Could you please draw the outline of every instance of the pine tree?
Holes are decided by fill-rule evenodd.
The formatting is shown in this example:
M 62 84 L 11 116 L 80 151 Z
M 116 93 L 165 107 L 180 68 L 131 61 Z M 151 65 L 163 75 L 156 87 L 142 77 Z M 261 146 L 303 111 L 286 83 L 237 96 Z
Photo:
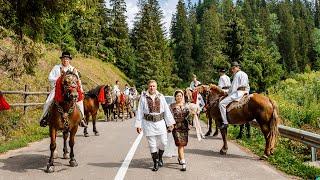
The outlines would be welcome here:
M 128 26 L 126 22 L 126 15 L 125 17 L 126 9 L 126 4 L 124 0 L 110 0 L 110 4 L 112 8 L 110 14 L 111 23 L 109 27 L 108 34 L 106 38 L 106 46 L 112 49 L 115 57 L 115 65 L 121 69 L 127 75 L 132 78 L 135 73 L 135 61 L 134 52 L 131 46 L 128 30 Z
M 185 82 L 189 80 L 193 71 L 193 65 L 194 65 L 192 57 L 191 58 L 192 52 L 192 46 L 193 42 L 191 33 L 190 28 L 188 22 L 186 9 L 183 0 L 179 0 L 178 2 L 177 9 L 177 13 L 175 14 L 175 18 L 174 23 L 172 27 L 172 35 L 173 43 L 175 44 L 174 49 L 174 55 L 175 61 L 177 65 L 177 75 Z
M 200 64 L 195 66 L 199 67 L 198 69 L 199 79 L 205 83 L 209 83 L 212 79 L 216 79 L 218 76 L 218 68 L 228 67 L 228 63 L 225 56 L 222 53 L 223 45 L 224 47 L 219 16 L 214 5 L 204 12 L 203 18 L 201 24 L 200 40 L 199 51 L 199 56 Z
M 161 90 L 168 87 L 172 85 L 171 83 L 172 71 L 172 62 L 169 51 L 167 42 L 164 37 L 164 32 L 162 22 L 161 24 L 162 13 L 157 0 L 149 0 L 142 5 L 138 15 L 139 19 L 135 24 L 134 31 L 132 37 L 134 37 L 136 50 L 137 59 L 136 76 L 135 78 L 137 87 L 139 87 L 142 89 L 146 88 L 146 84 L 148 80 L 153 79 L 158 82 L 158 88 Z
M 244 60 L 242 64 L 244 71 L 248 74 L 250 81 L 250 86 L 253 91 L 263 92 L 269 87 L 275 84 L 281 77 L 283 72 L 281 67 L 278 63 L 281 56 L 278 51 L 277 46 L 273 45 L 269 47 L 267 43 L 263 28 L 261 28 L 258 22 L 254 22 L 255 26 L 252 31 L 249 41 L 246 46 L 244 53 Z
M 314 13 L 315 18 L 314 16 L 315 27 L 319 29 L 320 27 L 320 7 L 319 0 L 315 0 L 315 15 Z

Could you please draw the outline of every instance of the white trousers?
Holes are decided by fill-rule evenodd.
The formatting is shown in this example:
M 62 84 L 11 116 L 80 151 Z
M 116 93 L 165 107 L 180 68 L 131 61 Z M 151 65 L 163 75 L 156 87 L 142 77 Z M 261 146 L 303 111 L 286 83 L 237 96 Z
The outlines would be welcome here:
M 232 100 L 231 96 L 228 96 L 222 100 L 219 104 L 219 107 L 222 119 L 224 124 L 228 124 L 226 110 L 227 105 L 231 103 L 232 101 L 233 103 L 233 98 Z
M 164 134 L 152 136 L 146 136 L 146 138 L 147 138 L 150 150 L 151 153 L 158 152 L 159 148 L 160 150 L 164 150 L 167 144 L 167 133 Z
M 40 120 L 48 113 L 49 108 L 53 102 L 54 100 L 55 93 L 55 89 L 52 89 L 50 92 L 50 93 L 47 99 L 46 98 L 46 103 L 45 101 L 43 112 L 41 117 Z M 84 108 L 83 101 L 80 101 L 76 103 L 79 108 L 83 118 L 84 116 Z

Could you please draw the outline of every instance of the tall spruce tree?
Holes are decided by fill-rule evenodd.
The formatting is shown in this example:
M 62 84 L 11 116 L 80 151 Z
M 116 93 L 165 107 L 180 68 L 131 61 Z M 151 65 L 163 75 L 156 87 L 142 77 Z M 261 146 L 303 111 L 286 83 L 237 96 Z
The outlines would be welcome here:
M 164 32 L 162 22 L 161 24 L 162 13 L 157 0 L 149 0 L 142 5 L 138 16 L 140 17 L 136 23 L 134 28 L 135 30 L 133 36 L 136 42 L 133 43 L 136 44 L 137 65 L 136 70 L 137 72 L 135 78 L 137 87 L 142 89 L 146 88 L 146 84 L 148 80 L 153 79 L 158 82 L 158 88 L 162 90 L 172 85 L 171 83 L 172 71 L 172 62 L 169 51 L 167 42 L 164 36 Z
M 252 31 L 244 52 L 244 60 L 242 64 L 244 71 L 248 74 L 250 81 L 250 86 L 253 91 L 263 92 L 269 87 L 275 84 L 279 80 L 283 73 L 281 65 L 277 63 L 281 57 L 278 51 L 277 46 L 268 46 L 266 37 L 264 34 L 264 30 L 260 26 L 258 22 L 254 22 L 255 26 Z
M 174 58 L 177 65 L 177 74 L 181 80 L 182 79 L 185 82 L 189 80 L 193 71 L 193 65 L 194 65 L 192 57 L 192 45 L 193 43 L 192 36 L 188 22 L 187 14 L 185 4 L 183 0 L 179 0 L 177 6 L 177 12 L 175 15 L 175 19 L 174 23 L 172 27 L 172 38 L 174 45 L 175 43 L 174 50 Z
M 223 55 L 222 50 L 224 45 L 221 30 L 221 26 L 219 16 L 216 10 L 215 5 L 212 5 L 209 9 L 204 12 L 203 18 L 201 24 L 200 40 L 199 51 L 199 56 L 200 64 L 195 66 L 199 67 L 198 70 L 199 79 L 205 83 L 208 83 L 214 79 L 218 78 L 218 69 L 223 67 L 227 67 L 228 63 L 225 56 Z
M 126 22 L 126 15 L 125 17 L 126 9 L 126 4 L 124 0 L 110 0 L 110 4 L 112 8 L 110 14 L 111 23 L 109 27 L 108 35 L 106 38 L 106 46 L 112 49 L 115 57 L 115 65 L 121 69 L 126 74 L 130 77 L 132 78 L 134 76 L 135 66 L 135 61 L 134 52 L 131 46 L 128 31 L 128 26 Z

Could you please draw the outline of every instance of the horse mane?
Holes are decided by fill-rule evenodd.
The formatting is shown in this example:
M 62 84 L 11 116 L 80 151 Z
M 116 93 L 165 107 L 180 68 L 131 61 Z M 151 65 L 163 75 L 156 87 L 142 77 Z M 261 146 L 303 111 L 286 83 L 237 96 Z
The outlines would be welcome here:
M 222 96 L 226 95 L 228 94 L 224 91 L 223 90 L 223 89 L 218 86 L 214 84 L 210 84 L 209 86 L 210 90 L 210 92 L 214 92 L 217 93 Z
M 89 90 L 86 94 L 87 95 L 90 97 L 98 97 L 100 90 L 104 85 L 100 85 L 98 86 L 93 89 Z

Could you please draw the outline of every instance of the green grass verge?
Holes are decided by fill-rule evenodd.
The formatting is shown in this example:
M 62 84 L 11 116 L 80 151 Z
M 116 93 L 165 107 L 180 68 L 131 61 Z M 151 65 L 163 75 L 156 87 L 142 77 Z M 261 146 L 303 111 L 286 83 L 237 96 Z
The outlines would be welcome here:
M 15 136 L 8 140 L 4 141 L 1 142 L 0 149 L 0 153 L 3 153 L 13 149 L 15 149 L 27 146 L 29 142 L 30 143 L 33 142 L 38 141 L 44 138 L 49 137 L 49 133 L 48 128 L 42 128 L 37 124 L 39 123 L 34 123 L 27 126 L 23 129 L 16 131 L 17 135 L 18 134 L 20 135 Z
M 316 168 L 305 164 L 304 161 L 310 161 L 310 153 L 306 146 L 297 143 L 285 138 L 280 138 L 277 145 L 275 153 L 270 157 L 267 161 L 278 169 L 288 174 L 300 177 L 304 179 L 314 179 L 318 176 L 320 176 L 320 168 Z M 245 136 L 240 140 L 236 140 L 237 143 L 251 150 L 251 151 L 259 156 L 263 156 L 265 144 L 264 138 L 262 134 L 259 129 L 251 128 L 252 135 L 250 139 L 245 138 Z M 229 126 L 228 131 L 228 135 L 229 139 L 235 139 L 239 132 L 239 127 Z
M 310 161 L 310 148 L 300 143 L 293 141 L 289 139 L 280 137 L 277 144 L 276 149 L 273 155 L 269 157 L 267 161 L 278 169 L 287 174 L 300 177 L 304 179 L 315 179 L 320 176 L 320 168 L 316 168 L 308 165 L 304 162 Z M 228 139 L 234 140 L 234 141 L 242 146 L 247 148 L 255 154 L 259 156 L 263 156 L 265 145 L 265 141 L 263 135 L 259 129 L 255 128 L 251 128 L 251 139 L 246 138 L 245 134 L 246 132 L 246 128 L 242 139 L 236 139 L 239 132 L 239 126 L 234 127 L 232 124 L 228 128 Z M 200 119 L 206 123 L 207 123 L 207 119 L 205 115 L 201 113 Z

